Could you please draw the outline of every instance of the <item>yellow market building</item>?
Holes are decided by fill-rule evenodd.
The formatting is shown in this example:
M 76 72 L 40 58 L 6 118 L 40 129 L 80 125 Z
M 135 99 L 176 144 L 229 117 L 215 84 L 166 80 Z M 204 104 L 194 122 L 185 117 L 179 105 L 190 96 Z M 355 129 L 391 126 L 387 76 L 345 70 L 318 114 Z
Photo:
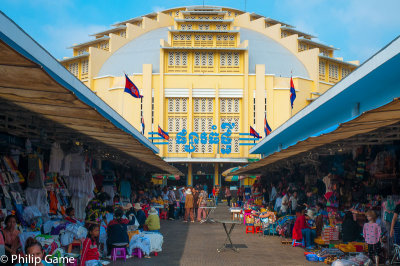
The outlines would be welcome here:
M 194 185 L 198 183 L 221 184 L 221 172 L 231 167 L 257 160 L 259 155 L 249 155 L 249 149 L 258 142 L 249 135 L 250 125 L 264 138 L 264 121 L 265 115 L 271 128 L 275 129 L 342 79 L 357 67 L 358 62 L 347 62 L 333 56 L 336 48 L 314 41 L 312 35 L 299 31 L 293 26 L 271 18 L 230 8 L 206 6 L 175 8 L 134 18 L 115 24 L 111 29 L 94 34 L 91 41 L 72 46 L 73 57 L 60 60 L 64 66 L 136 128 L 140 131 L 142 115 L 145 123 L 145 136 L 154 142 L 160 149 L 159 155 L 185 173 L 187 185 Z M 125 82 L 125 72 L 138 88 L 143 98 L 137 99 L 124 92 Z M 290 79 L 292 75 L 297 97 L 292 111 L 290 104 Z M 158 125 L 171 136 L 168 141 L 161 140 L 157 133 Z

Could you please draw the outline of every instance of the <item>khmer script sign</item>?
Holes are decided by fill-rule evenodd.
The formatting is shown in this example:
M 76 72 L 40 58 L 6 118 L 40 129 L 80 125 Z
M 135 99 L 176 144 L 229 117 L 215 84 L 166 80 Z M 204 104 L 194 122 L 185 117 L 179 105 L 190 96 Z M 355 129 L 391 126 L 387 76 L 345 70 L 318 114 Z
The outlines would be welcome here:
M 189 153 L 194 152 L 196 148 L 195 145 L 199 143 L 204 144 L 219 144 L 220 142 L 224 145 L 221 149 L 221 154 L 231 154 L 232 142 L 231 136 L 235 123 L 222 123 L 221 128 L 223 132 L 220 134 L 216 132 L 217 128 L 214 124 L 211 128 L 213 132 L 208 134 L 205 132 L 200 133 L 194 132 L 188 133 L 186 129 L 183 129 L 181 132 L 177 133 L 176 140 L 176 144 L 184 144 L 184 150 Z

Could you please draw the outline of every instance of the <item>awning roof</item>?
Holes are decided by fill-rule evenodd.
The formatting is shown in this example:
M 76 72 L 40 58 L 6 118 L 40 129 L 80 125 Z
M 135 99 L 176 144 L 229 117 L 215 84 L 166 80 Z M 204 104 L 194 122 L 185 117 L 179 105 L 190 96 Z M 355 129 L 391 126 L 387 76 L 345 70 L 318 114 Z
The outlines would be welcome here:
M 370 132 L 390 125 L 397 124 L 400 120 L 400 99 L 395 99 L 390 103 L 376 109 L 371 110 L 364 113 L 358 117 L 348 122 L 342 124 L 335 129 L 331 128 L 332 132 L 328 133 L 323 133 L 316 137 L 310 137 L 284 150 L 280 151 L 238 170 L 228 174 L 233 175 L 255 174 L 261 172 L 261 168 L 279 161 L 283 159 L 286 159 L 314 149 L 318 147 L 336 142 L 336 141 L 348 139 L 347 143 L 352 142 L 357 143 L 357 139 L 349 139 L 349 138 Z M 400 139 L 399 134 L 400 132 L 397 128 L 397 138 Z M 359 138 L 364 141 L 365 138 Z
M 279 127 L 273 130 L 272 133 L 262 140 L 249 151 L 253 154 L 257 153 L 266 156 L 287 148 L 298 142 L 316 134 L 339 123 L 343 123 L 352 119 L 362 113 L 379 107 L 387 103 L 400 96 L 400 52 L 400 38 L 398 37 L 355 70 L 349 75 L 327 91 L 310 104 L 300 111 Z
M 67 70 L 53 57 L 12 21 L 0 11 L 0 115 L 6 120 L 9 115 L 13 119 L 19 119 L 21 127 L 7 128 L 8 124 L 2 124 L 0 131 L 15 132 L 21 136 L 30 134 L 31 126 L 40 126 L 49 133 L 53 134 L 53 139 L 58 140 L 68 138 L 77 138 L 106 151 L 115 152 L 125 159 L 129 160 L 132 165 L 143 163 L 150 167 L 151 171 L 167 173 L 175 175 L 183 175 L 180 171 L 167 163 L 154 153 L 159 151 L 154 145 Z

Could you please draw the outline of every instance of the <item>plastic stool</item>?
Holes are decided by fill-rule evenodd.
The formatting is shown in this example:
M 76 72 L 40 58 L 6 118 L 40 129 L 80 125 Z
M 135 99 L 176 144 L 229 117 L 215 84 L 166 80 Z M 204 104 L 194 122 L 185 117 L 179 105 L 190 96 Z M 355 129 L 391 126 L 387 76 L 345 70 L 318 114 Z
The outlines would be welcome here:
M 300 246 L 304 247 L 305 246 L 305 242 L 303 237 L 302 242 L 297 242 L 294 238 L 292 241 L 292 246 L 295 247 Z
M 168 219 L 167 214 L 167 212 L 165 211 L 161 211 L 160 214 L 160 219 L 164 219 L 167 220 Z
M 126 260 L 126 248 L 124 247 L 114 247 L 112 250 L 112 252 L 111 257 L 113 261 L 116 261 L 116 259 L 123 258 L 125 262 Z
M 139 248 L 135 248 L 133 252 L 132 253 L 132 257 L 137 256 L 138 258 L 142 258 L 143 254 L 141 249 Z
M 246 234 L 249 233 L 253 233 L 254 235 L 255 231 L 255 227 L 253 226 L 247 225 L 246 228 Z
M 255 231 L 256 235 L 258 233 L 263 233 L 261 226 L 257 226 L 255 227 Z
M 158 256 L 158 252 L 154 252 L 154 256 Z

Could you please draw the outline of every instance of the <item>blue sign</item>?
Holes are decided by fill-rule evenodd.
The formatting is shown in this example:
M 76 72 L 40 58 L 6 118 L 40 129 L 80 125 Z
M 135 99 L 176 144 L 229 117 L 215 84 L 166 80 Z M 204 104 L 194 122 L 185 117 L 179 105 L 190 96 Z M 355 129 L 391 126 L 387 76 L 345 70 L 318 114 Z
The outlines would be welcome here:
M 176 144 L 184 144 L 184 150 L 190 153 L 195 151 L 195 145 L 199 143 L 204 144 L 219 144 L 220 142 L 226 146 L 220 150 L 222 154 L 230 154 L 232 148 L 231 146 L 232 140 L 230 137 L 232 133 L 232 129 L 233 129 L 236 123 L 222 123 L 221 128 L 224 132 L 220 134 L 216 131 L 218 126 L 213 125 L 211 129 L 214 131 L 210 133 L 202 132 L 199 136 L 199 133 L 195 132 L 188 133 L 186 129 L 183 129 L 181 132 L 177 133 L 176 140 Z

